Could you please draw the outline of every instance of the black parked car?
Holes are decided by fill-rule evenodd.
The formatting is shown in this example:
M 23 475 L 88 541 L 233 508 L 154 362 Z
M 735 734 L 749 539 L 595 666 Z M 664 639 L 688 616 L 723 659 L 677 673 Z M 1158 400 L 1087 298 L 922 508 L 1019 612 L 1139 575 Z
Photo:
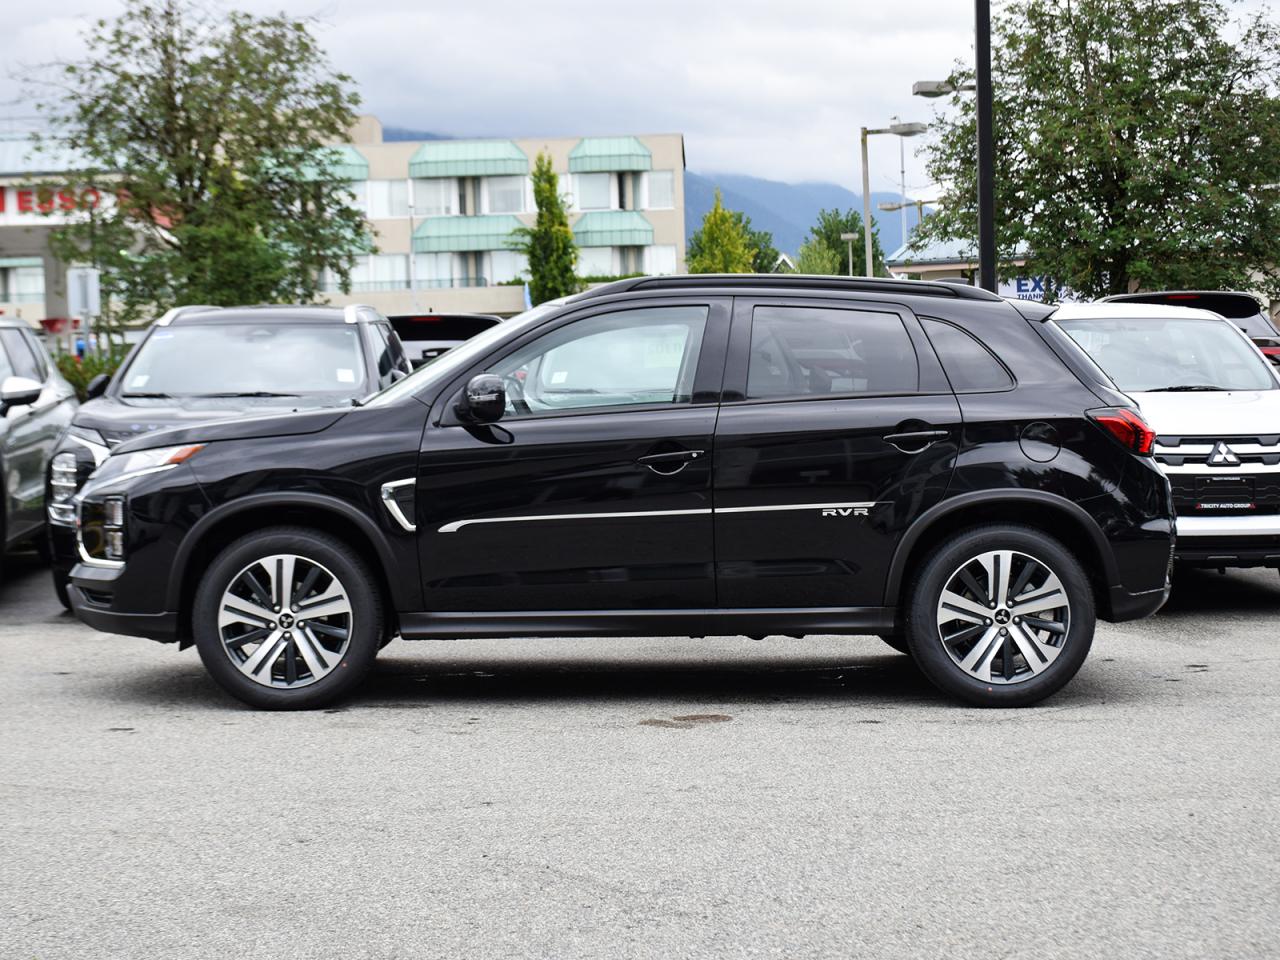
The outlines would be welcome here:
M 210 307 L 194 305 L 172 309 L 157 321 L 132 351 L 113 378 L 102 376 L 89 384 L 90 401 L 83 405 L 59 443 L 48 476 L 48 512 L 55 588 L 64 605 L 70 605 L 66 590 L 70 570 L 78 560 L 73 498 L 77 490 L 117 445 L 142 435 L 174 426 L 306 409 L 347 407 L 408 374 L 412 369 L 389 322 L 371 307 L 355 305 L 344 308 L 313 306 Z
M 45 476 L 59 436 L 74 415 L 77 404 L 72 386 L 62 377 L 43 346 L 24 321 L 0 316 L 0 567 L 6 551 L 28 542 L 43 547 L 45 540 Z
M 388 318 L 403 344 L 412 364 L 415 369 L 430 362 L 456 346 L 502 322 L 498 316 L 483 314 L 428 314 L 394 315 Z
M 312 707 L 351 692 L 390 637 L 880 634 L 951 695 L 982 705 L 1029 705 L 1058 690 L 1078 670 L 1091 645 L 1096 615 L 1117 621 L 1151 614 L 1166 600 L 1172 541 L 1171 489 L 1151 458 L 1152 432 L 1071 338 L 1039 321 L 1053 311 L 956 285 L 799 276 L 629 278 L 528 312 L 467 342 L 361 406 L 172 430 L 131 441 L 114 450 L 78 497 L 82 562 L 71 572 L 76 615 L 98 629 L 196 645 L 209 671 L 231 694 L 260 707 Z
M 1250 293 L 1223 291 L 1156 291 L 1109 296 L 1102 301 L 1185 307 L 1208 310 L 1230 320 L 1246 334 L 1273 364 L 1280 364 L 1280 333 L 1258 300 Z

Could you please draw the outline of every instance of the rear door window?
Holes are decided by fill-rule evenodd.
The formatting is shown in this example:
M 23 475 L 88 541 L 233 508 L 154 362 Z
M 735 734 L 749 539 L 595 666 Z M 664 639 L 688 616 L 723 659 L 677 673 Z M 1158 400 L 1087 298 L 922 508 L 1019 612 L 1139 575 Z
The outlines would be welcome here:
M 808 398 L 827 395 L 838 396 L 913 393 L 919 391 L 919 363 L 909 334 L 898 314 L 826 307 L 761 305 L 753 310 L 746 396 L 750 399 Z

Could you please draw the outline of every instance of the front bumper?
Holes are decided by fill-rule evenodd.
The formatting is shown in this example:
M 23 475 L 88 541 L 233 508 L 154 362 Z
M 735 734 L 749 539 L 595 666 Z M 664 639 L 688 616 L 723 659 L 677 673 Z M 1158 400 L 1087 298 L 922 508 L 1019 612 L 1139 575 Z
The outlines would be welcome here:
M 1280 515 L 1199 516 L 1180 516 L 1177 521 L 1178 536 L 1175 559 L 1180 565 L 1208 567 L 1280 567 Z
M 179 617 L 176 612 L 144 613 L 119 611 L 115 609 L 115 586 L 125 567 L 111 568 L 83 563 L 78 563 L 70 569 L 70 588 L 68 592 L 74 614 L 85 624 L 97 630 L 110 633 L 142 637 L 162 642 L 176 642 L 179 638 Z
M 79 561 L 75 526 L 52 522 L 47 523 L 48 529 L 51 563 L 56 574 L 63 580 L 68 579 L 73 568 Z

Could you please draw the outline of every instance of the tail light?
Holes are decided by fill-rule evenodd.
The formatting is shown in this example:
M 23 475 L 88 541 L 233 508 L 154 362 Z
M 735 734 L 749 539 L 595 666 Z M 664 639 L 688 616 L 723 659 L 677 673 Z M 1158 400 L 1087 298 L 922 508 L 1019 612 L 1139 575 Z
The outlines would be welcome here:
M 1152 454 L 1156 435 L 1150 426 L 1135 412 L 1126 408 L 1116 407 L 1090 410 L 1088 416 L 1114 438 L 1131 451 L 1139 455 L 1148 456 Z

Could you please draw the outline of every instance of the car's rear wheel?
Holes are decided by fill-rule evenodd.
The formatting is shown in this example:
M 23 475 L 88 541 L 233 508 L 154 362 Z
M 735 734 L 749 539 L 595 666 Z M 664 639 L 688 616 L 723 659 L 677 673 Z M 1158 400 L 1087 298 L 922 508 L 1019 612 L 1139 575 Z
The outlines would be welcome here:
M 917 573 L 909 602 L 907 637 L 912 655 L 926 676 L 946 693 L 980 706 L 1023 706 L 1036 703 L 1061 689 L 1079 670 L 1091 646 L 1095 625 L 1093 591 L 1078 561 L 1062 544 L 1039 530 L 1020 526 L 983 526 L 957 534 L 937 547 Z
M 373 576 L 365 562 L 340 540 L 309 528 L 277 527 L 247 535 L 225 548 L 212 563 L 199 586 L 193 607 L 193 632 L 200 655 L 211 676 L 228 692 L 252 706 L 269 709 L 305 709 L 327 705 L 346 695 L 364 678 L 373 663 L 384 634 L 382 604 Z

